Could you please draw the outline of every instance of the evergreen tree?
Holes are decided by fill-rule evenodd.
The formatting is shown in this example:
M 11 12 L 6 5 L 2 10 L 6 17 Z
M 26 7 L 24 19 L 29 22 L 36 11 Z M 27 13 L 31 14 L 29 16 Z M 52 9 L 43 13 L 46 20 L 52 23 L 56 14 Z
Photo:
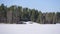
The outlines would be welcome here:
M 57 23 L 60 23 L 60 12 L 58 12 L 56 13 L 57 19 Z
M 43 12 L 39 11 L 37 21 L 36 19 L 37 23 L 41 23 L 42 21 L 42 13 Z
M 35 18 L 34 20 L 35 14 L 35 9 L 32 9 L 31 21 L 35 22 Z
M 3 4 L 1 4 L 0 9 L 0 22 L 2 22 L 6 23 L 7 13 L 7 7 Z

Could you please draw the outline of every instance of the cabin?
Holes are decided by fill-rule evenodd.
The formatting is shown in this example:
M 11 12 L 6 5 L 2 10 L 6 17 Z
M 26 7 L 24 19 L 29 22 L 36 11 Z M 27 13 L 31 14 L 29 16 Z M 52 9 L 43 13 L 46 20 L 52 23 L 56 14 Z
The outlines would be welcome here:
M 15 23 L 17 24 L 33 24 L 33 22 L 31 21 L 21 21 L 19 22 Z

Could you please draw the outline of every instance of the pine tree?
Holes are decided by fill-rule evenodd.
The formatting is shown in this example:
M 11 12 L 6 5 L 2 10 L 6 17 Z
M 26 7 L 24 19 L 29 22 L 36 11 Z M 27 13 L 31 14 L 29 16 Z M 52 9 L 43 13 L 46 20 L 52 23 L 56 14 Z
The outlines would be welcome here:
M 43 12 L 39 11 L 38 17 L 36 21 L 37 23 L 41 23 L 42 21 L 42 13 Z

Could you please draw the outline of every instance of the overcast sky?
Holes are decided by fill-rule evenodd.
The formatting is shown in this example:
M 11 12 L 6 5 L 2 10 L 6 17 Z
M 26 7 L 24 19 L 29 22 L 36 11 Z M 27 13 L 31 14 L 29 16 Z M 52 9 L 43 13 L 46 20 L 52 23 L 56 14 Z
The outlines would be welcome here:
M 59 11 L 60 13 L 60 0 L 0 0 L 0 4 L 2 4 L 2 3 L 8 6 L 14 5 L 18 5 L 23 7 L 27 7 L 33 9 L 34 8 L 39 10 L 43 12 L 55 12 Z

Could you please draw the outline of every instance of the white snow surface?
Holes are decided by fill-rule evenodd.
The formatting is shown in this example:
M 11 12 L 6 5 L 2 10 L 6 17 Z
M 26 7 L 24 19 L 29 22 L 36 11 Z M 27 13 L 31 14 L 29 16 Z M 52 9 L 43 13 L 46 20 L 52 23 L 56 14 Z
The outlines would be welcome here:
M 31 24 L 0 24 L 0 34 L 60 34 L 60 24 L 40 24 L 35 23 Z

